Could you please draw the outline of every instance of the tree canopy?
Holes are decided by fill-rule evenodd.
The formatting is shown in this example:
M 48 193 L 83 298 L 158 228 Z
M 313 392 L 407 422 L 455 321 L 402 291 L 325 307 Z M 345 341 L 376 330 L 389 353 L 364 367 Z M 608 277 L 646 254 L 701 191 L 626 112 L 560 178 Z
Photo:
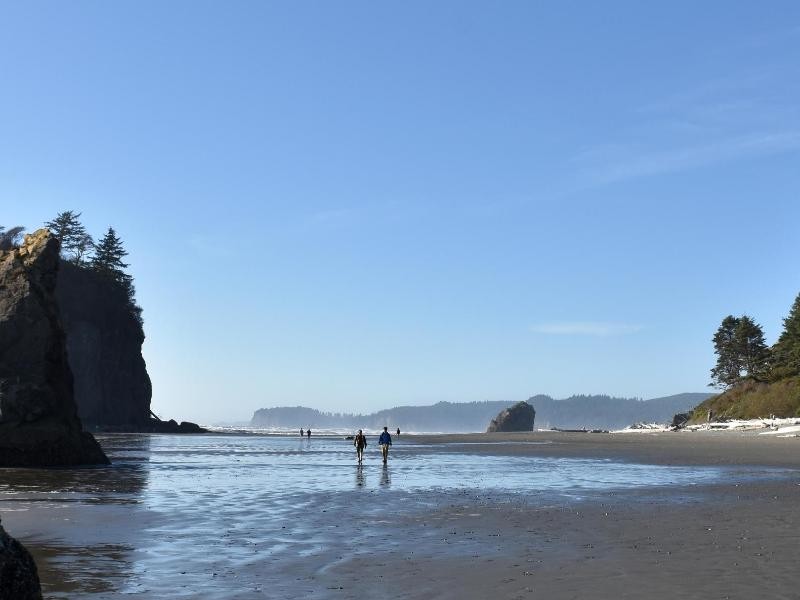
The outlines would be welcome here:
M 62 257 L 77 264 L 83 264 L 89 251 L 93 248 L 94 242 L 79 219 L 82 214 L 69 210 L 60 213 L 51 221 L 44 224 L 60 242 Z
M 717 364 L 711 369 L 712 385 L 723 388 L 729 388 L 747 379 L 761 381 L 768 377 L 770 365 L 770 351 L 766 344 L 762 328 L 750 317 L 746 315 L 739 317 L 728 315 L 724 319 L 712 339 L 717 357 Z
M 61 257 L 81 268 L 89 269 L 123 291 L 128 300 L 128 306 L 133 316 L 141 323 L 141 308 L 136 304 L 133 278 L 125 271 L 130 265 L 122 260 L 128 255 L 120 238 L 113 227 L 109 227 L 105 235 L 96 243 L 80 221 L 81 213 L 69 210 L 60 213 L 45 225 L 61 243 Z
M 773 348 L 773 378 L 779 378 L 800 375 L 800 294 L 798 294 L 787 317 L 783 321 L 784 329 Z

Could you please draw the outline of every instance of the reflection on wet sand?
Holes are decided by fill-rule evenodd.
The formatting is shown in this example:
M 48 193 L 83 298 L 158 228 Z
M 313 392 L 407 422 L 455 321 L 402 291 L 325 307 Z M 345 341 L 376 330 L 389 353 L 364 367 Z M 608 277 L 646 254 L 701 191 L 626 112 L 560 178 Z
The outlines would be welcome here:
M 319 436 L 308 440 L 246 435 L 177 436 L 117 435 L 99 438 L 114 464 L 111 468 L 55 471 L 8 470 L 0 473 L 0 508 L 6 528 L 30 548 L 39 564 L 44 591 L 49 598 L 110 598 L 129 593 L 145 598 L 180 595 L 208 599 L 251 597 L 262 590 L 271 597 L 298 597 L 297 582 L 302 580 L 301 597 L 307 597 L 315 575 L 342 558 L 342 540 L 364 539 L 363 551 L 385 543 L 386 524 L 465 498 L 504 497 L 524 491 L 525 502 L 542 502 L 546 494 L 563 496 L 646 485 L 662 486 L 720 479 L 721 469 L 663 467 L 597 460 L 490 455 L 447 451 L 405 441 L 395 444 L 390 465 L 381 465 L 376 456 L 354 470 L 352 442 Z
M 135 571 L 134 553 L 138 545 L 137 526 L 139 505 L 148 480 L 150 449 L 150 436 L 97 436 L 113 464 L 109 467 L 54 469 L 6 469 L 0 482 L 0 508 L 4 519 L 26 542 L 37 563 L 44 595 L 49 598 L 74 598 L 79 596 L 111 593 L 120 589 Z
M 380 481 L 380 485 L 383 486 L 389 487 L 391 484 L 390 472 L 387 465 L 383 463 Z
M 359 487 L 363 487 L 366 485 L 366 481 L 363 468 L 363 465 L 359 463 L 356 470 L 356 479 L 355 483 L 357 488 Z

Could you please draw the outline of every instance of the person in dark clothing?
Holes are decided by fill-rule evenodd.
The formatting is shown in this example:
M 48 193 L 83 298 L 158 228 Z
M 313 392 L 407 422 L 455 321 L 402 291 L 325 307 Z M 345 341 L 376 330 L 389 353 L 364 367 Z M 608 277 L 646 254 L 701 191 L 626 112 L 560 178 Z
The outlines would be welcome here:
M 310 439 L 311 435 L 311 429 L 309 428 L 306 433 L 307 435 L 307 439 Z
M 354 445 L 357 451 L 357 455 L 358 463 L 362 463 L 363 459 L 363 453 L 364 449 L 367 445 L 366 437 L 360 428 L 357 435 L 354 438 Z
M 391 436 L 388 432 L 388 427 L 384 426 L 383 431 L 380 436 L 379 440 L 379 444 L 381 448 L 383 459 L 383 463 L 386 464 L 388 459 L 388 454 L 389 448 L 392 444 Z
M 304 430 L 302 427 L 300 430 L 300 434 L 301 438 L 304 437 Z
M 400 434 L 400 428 L 398 427 L 396 431 L 396 434 L 399 438 Z

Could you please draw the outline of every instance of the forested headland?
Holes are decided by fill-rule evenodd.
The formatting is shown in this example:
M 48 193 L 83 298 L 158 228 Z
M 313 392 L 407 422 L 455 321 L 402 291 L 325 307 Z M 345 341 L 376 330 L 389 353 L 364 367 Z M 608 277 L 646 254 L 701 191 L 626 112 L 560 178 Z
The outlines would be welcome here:
M 799 293 L 783 321 L 783 329 L 777 341 L 771 347 L 766 344 L 762 326 L 749 315 L 734 316 L 730 314 L 724 318 L 712 339 L 717 360 L 711 371 L 711 385 L 724 391 L 720 394 L 709 398 L 695 409 L 692 416 L 693 423 L 707 420 L 710 409 L 714 420 L 768 418 L 772 416 L 780 418 L 800 417 L 800 295 Z

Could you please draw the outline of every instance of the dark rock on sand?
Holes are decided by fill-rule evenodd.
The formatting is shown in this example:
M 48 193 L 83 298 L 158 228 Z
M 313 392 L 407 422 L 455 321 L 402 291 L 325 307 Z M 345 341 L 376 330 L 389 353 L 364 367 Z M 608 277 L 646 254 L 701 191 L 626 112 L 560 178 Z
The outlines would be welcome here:
M 206 433 L 209 431 L 192 422 L 184 421 L 179 424 L 174 420 L 164 421 L 153 419 L 149 421 L 149 427 L 146 431 L 154 433 L 182 433 L 186 434 L 199 433 Z
M 93 436 L 82 429 L 73 395 L 73 378 L 67 360 L 64 331 L 61 326 L 55 293 L 59 264 L 59 242 L 45 229 L 26 236 L 21 247 L 0 253 L 0 467 L 29 466 L 62 466 L 84 464 L 109 464 L 108 460 Z
M 69 364 L 74 378 L 74 393 L 80 419 L 88 429 L 100 429 L 134 431 L 145 429 L 149 422 L 152 387 L 141 349 L 145 338 L 139 310 L 132 306 L 126 290 L 110 279 L 92 269 L 79 266 L 62 260 L 56 288 L 56 297 L 65 334 Z
M 535 408 L 526 402 L 521 401 L 507 409 L 503 410 L 492 420 L 487 429 L 487 433 L 500 432 L 508 432 L 533 431 L 535 416 Z
M 0 524 L 0 600 L 41 600 L 42 594 L 36 565 L 31 555 L 23 545 L 6 533 Z
M 672 420 L 671 425 L 672 429 L 680 429 L 685 427 L 688 423 L 692 417 L 692 413 L 687 412 L 685 413 L 681 413 L 675 414 Z

